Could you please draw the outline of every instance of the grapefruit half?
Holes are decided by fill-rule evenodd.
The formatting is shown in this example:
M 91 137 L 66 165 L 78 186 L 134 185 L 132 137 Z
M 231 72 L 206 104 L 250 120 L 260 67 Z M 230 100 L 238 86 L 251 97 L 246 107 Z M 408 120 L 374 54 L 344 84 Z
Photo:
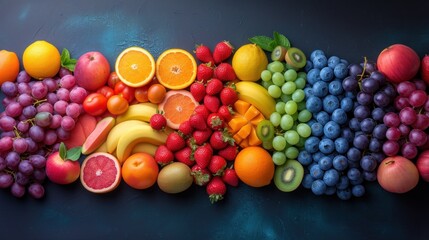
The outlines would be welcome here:
M 108 153 L 96 152 L 86 157 L 83 162 L 81 168 L 80 180 L 85 189 L 91 192 L 96 193 L 106 193 L 111 191 L 117 188 L 121 180 L 121 167 L 116 157 Z

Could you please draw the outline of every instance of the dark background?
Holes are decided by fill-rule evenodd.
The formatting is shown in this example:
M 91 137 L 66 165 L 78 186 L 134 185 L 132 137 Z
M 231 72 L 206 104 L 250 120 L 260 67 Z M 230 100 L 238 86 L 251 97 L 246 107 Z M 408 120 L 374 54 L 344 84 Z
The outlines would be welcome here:
M 294 46 L 300 48 L 307 54 L 316 49 L 323 49 L 327 55 L 336 55 L 352 62 L 361 62 L 365 56 L 374 61 L 381 50 L 394 43 L 404 43 L 415 49 L 421 57 L 429 51 L 429 2 L 416 0 L 400 1 L 226 1 L 24 1 L 10 1 L 0 0 L 0 48 L 17 52 L 20 57 L 26 46 L 36 40 L 43 39 L 52 43 L 60 49 L 67 48 L 75 58 L 88 51 L 100 51 L 108 58 L 112 66 L 118 54 L 125 48 L 135 45 L 148 49 L 155 57 L 168 48 L 178 47 L 193 51 L 195 44 L 203 43 L 211 47 L 221 40 L 229 40 L 236 48 L 248 42 L 248 38 L 257 35 L 271 35 L 274 30 L 285 34 Z M 214 205 L 210 204 L 204 189 L 195 187 L 181 194 L 171 195 L 162 192 L 156 187 L 143 191 L 134 190 L 123 183 L 114 192 L 104 195 L 96 195 L 88 192 L 77 182 L 66 187 L 46 182 L 46 197 L 42 200 L 36 200 L 27 196 L 18 200 L 6 191 L 0 191 L 0 229 L 1 239 L 86 239 L 98 237 L 105 239 L 335 239 L 424 239 L 427 231 L 429 209 L 427 205 L 429 200 L 428 183 L 420 182 L 416 189 L 401 195 L 388 193 L 380 188 L 377 183 L 367 184 L 367 192 L 364 198 L 342 201 L 334 197 L 316 197 L 308 190 L 302 189 L 289 193 L 280 192 L 273 185 L 259 189 L 247 187 L 243 183 L 237 188 L 228 190 L 226 199 Z

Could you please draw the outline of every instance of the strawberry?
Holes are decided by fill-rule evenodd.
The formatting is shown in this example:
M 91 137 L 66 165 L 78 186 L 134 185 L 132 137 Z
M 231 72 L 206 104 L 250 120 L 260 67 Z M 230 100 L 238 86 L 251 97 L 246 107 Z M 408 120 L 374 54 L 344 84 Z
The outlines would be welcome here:
M 229 145 L 222 149 L 218 151 L 218 155 L 222 156 L 224 158 L 228 161 L 233 161 L 238 153 L 239 152 L 238 147 L 235 143 L 234 145 Z
M 210 95 L 206 95 L 204 98 L 203 102 L 204 104 L 210 112 L 215 113 L 217 112 L 219 108 L 221 103 L 220 104 L 220 99 L 216 96 Z
M 223 88 L 220 93 L 220 99 L 223 105 L 233 105 L 238 99 L 238 94 L 234 87 L 229 87 L 229 86 Z
M 224 61 L 230 57 L 233 51 L 233 46 L 227 41 L 223 41 L 216 44 L 216 45 L 213 52 L 213 57 L 215 64 L 218 64 Z
M 217 130 L 222 129 L 225 127 L 225 123 L 223 117 L 218 113 L 212 113 L 208 116 L 207 121 L 207 126 L 213 130 Z
M 234 113 L 233 108 L 230 106 L 225 105 L 221 105 L 218 110 L 218 114 L 223 117 L 223 118 L 227 123 L 230 119 L 231 121 L 232 116 Z
M 195 163 L 193 159 L 192 158 L 192 149 L 189 147 L 185 147 L 180 150 L 174 153 L 174 156 L 176 160 L 185 164 L 189 166 L 190 167 L 194 165 Z
M 216 176 L 218 177 L 213 177 L 210 182 L 206 185 L 206 191 L 209 196 L 209 199 L 212 204 L 223 199 L 227 189 L 225 184 L 220 177 Z
M 203 130 L 207 128 L 206 120 L 202 114 L 192 114 L 189 119 L 189 121 L 191 125 L 194 129 L 201 130 Z
M 202 104 L 195 107 L 193 114 L 200 114 L 204 117 L 205 121 L 207 119 L 209 114 L 210 114 L 210 112 L 205 105 Z
M 196 130 L 192 133 L 192 137 L 194 140 L 196 145 L 201 145 L 208 141 L 209 140 L 211 135 L 212 135 L 212 130 L 209 128 L 204 129 L 206 130 Z
M 236 173 L 235 169 L 232 168 L 228 168 L 224 170 L 224 172 L 222 176 L 222 180 L 229 185 L 235 187 L 237 187 L 239 183 L 239 179 Z
M 179 126 L 179 129 L 178 130 L 184 137 L 188 137 L 192 134 L 193 130 L 193 126 L 192 128 L 190 121 L 188 120 L 183 121 Z
M 222 157 L 218 155 L 213 155 L 208 166 L 209 171 L 215 176 L 220 176 L 222 175 L 225 168 L 226 168 L 227 164 L 226 160 Z
M 173 152 L 169 150 L 166 146 L 167 145 L 159 145 L 156 151 L 155 152 L 154 158 L 156 162 L 162 166 L 164 166 L 174 161 L 174 156 Z
M 236 75 L 234 70 L 230 63 L 220 63 L 214 70 L 214 76 L 222 81 L 232 81 L 236 79 Z
M 202 168 L 198 165 L 196 164 L 192 166 L 191 171 L 191 175 L 192 175 L 194 179 L 194 183 L 199 186 L 203 186 L 208 184 L 207 183 L 211 180 L 211 173 L 206 168 Z
M 156 113 L 152 115 L 149 122 L 151 127 L 156 130 L 161 130 L 167 126 L 167 122 L 165 117 L 160 113 Z
M 197 79 L 198 81 L 202 81 L 206 83 L 207 81 L 213 77 L 214 73 L 214 68 L 213 68 L 211 63 L 210 62 L 208 63 L 202 63 L 198 65 L 197 70 Z
M 198 81 L 193 83 L 192 83 L 190 87 L 190 91 L 192 95 L 197 102 L 201 102 L 206 94 L 206 90 L 204 84 L 204 83 Z
M 213 150 L 211 146 L 208 144 L 204 144 L 200 146 L 196 148 L 196 149 L 194 152 L 194 159 L 197 165 L 198 165 L 202 168 L 207 168 L 209 164 L 213 154 Z
M 201 44 L 202 45 L 197 45 L 195 50 L 194 51 L 195 54 L 197 59 L 202 62 L 205 63 L 210 63 L 210 62 L 214 64 L 214 61 L 212 53 L 209 47 L 206 46 Z
M 228 144 L 232 145 L 234 144 L 234 140 L 226 130 L 216 130 L 218 131 L 214 131 L 211 136 L 209 141 L 213 149 L 218 150 L 224 149 L 224 148 L 228 146 Z
M 165 145 L 170 151 L 175 152 L 182 149 L 186 146 L 186 142 L 182 136 L 176 131 L 172 132 L 171 132 L 167 137 Z
M 222 81 L 216 78 L 213 78 L 207 82 L 206 87 L 206 93 L 209 95 L 215 95 L 219 93 L 223 89 L 223 85 Z

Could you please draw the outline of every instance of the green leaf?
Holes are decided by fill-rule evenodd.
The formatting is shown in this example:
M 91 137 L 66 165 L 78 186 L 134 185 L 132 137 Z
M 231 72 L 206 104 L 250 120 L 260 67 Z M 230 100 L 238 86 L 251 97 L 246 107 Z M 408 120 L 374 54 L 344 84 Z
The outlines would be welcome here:
M 275 40 L 269 37 L 265 36 L 254 36 L 256 37 L 249 38 L 249 41 L 259 46 L 264 50 L 267 51 L 272 52 L 274 49 L 273 45 L 275 45 Z
M 82 147 L 74 147 L 76 148 L 69 149 L 67 152 L 67 160 L 76 161 L 80 158 L 81 154 L 81 151 Z
M 60 144 L 59 150 L 59 154 L 62 160 L 63 158 L 65 161 L 67 154 L 67 150 L 65 145 L 62 141 Z
M 74 70 L 77 60 L 72 58 L 71 59 L 70 53 L 66 48 L 64 48 L 61 55 L 61 66 L 71 71 L 75 71 Z
M 69 70 L 73 72 L 74 72 L 75 66 L 77 64 L 73 63 L 69 63 L 71 64 L 65 64 L 62 66 Z
M 276 42 L 276 45 L 279 45 L 284 47 L 288 49 L 289 47 L 290 49 L 290 42 L 284 35 L 277 32 L 274 32 L 273 34 L 275 42 Z

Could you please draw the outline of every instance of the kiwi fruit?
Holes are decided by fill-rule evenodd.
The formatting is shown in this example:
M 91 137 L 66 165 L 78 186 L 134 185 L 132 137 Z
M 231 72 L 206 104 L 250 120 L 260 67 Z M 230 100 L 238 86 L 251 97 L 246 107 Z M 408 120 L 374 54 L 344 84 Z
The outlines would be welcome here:
M 256 130 L 256 133 L 261 142 L 271 142 L 274 137 L 275 131 L 274 125 L 269 120 L 265 119 L 258 123 Z
M 298 188 L 302 181 L 304 174 L 304 169 L 302 165 L 296 160 L 289 159 L 283 165 L 279 166 L 277 166 L 275 171 L 274 178 L 274 182 L 277 188 L 282 191 L 285 192 L 289 192 L 293 191 Z
M 288 49 L 285 56 L 286 63 L 292 67 L 300 69 L 306 65 L 306 57 L 304 53 L 299 49 L 294 47 L 292 47 Z
M 283 61 L 285 60 L 285 56 L 287 51 L 287 48 L 283 47 L 285 46 L 280 46 L 275 47 L 272 52 L 271 57 L 272 61 Z

